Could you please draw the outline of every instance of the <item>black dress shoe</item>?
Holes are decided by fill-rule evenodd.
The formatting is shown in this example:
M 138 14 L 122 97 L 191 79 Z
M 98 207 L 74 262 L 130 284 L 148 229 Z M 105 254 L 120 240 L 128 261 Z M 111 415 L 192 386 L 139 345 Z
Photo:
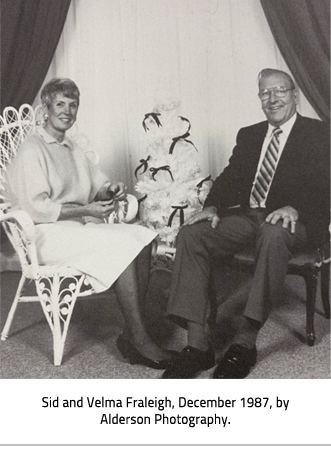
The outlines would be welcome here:
M 217 366 L 213 375 L 213 379 L 240 379 L 244 378 L 249 374 L 251 367 L 255 365 L 257 356 L 257 351 L 256 347 L 249 349 L 239 344 L 232 344 L 224 355 L 221 361 Z
M 155 369 L 166 369 L 172 364 L 172 359 L 176 357 L 178 353 L 174 351 L 167 351 L 173 354 L 171 358 L 158 361 L 150 359 L 142 355 L 134 346 L 130 341 L 124 338 L 121 333 L 118 337 L 116 342 L 118 350 L 120 351 L 123 357 L 128 359 L 131 364 L 140 364 Z
M 191 346 L 187 346 L 180 352 L 176 358 L 174 358 L 171 364 L 167 370 L 163 373 L 162 378 L 165 379 L 189 379 L 194 377 L 198 372 L 209 369 L 215 365 L 215 355 L 213 350 L 210 345 L 208 351 L 202 351 L 198 349 Z

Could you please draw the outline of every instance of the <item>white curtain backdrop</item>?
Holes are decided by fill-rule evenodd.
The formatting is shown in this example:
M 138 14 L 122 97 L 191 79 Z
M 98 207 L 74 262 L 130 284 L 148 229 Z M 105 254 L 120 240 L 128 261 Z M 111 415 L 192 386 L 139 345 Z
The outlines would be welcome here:
M 198 148 L 203 174 L 215 178 L 226 164 L 234 146 L 237 131 L 240 127 L 264 120 L 257 93 L 257 73 L 266 66 L 289 71 L 278 50 L 258 0 L 72 0 L 65 27 L 52 63 L 45 81 L 55 76 L 72 78 L 81 90 L 81 102 L 77 124 L 78 131 L 88 137 L 90 145 L 99 153 L 100 159 L 99 165 L 111 178 L 127 182 L 131 192 L 134 186 L 134 171 L 140 159 L 144 157 L 149 138 L 141 126 L 144 114 L 151 112 L 156 105 L 171 100 L 180 102 L 179 114 L 189 119 L 192 125 L 190 138 Z M 318 117 L 301 93 L 299 111 L 304 115 Z

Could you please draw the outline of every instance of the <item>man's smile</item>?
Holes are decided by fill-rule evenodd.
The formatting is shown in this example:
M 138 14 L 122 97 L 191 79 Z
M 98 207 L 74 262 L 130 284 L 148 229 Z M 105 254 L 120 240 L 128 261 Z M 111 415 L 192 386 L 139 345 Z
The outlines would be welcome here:
M 274 111 L 276 111 L 283 107 L 283 105 L 276 105 L 274 106 L 268 106 L 268 109 Z

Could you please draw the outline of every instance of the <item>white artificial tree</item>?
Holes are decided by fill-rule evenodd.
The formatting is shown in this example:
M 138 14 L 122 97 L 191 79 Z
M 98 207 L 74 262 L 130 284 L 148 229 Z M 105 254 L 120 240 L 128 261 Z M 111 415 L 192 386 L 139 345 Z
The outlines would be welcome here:
M 158 232 L 160 242 L 172 247 L 178 231 L 183 222 L 202 209 L 203 204 L 210 187 L 210 177 L 202 176 L 198 159 L 198 151 L 189 137 L 191 124 L 189 120 L 179 115 L 179 102 L 166 102 L 157 106 L 152 113 L 146 114 L 142 124 L 149 137 L 149 144 L 135 171 L 137 181 L 135 189 L 140 195 L 140 202 L 139 215 L 140 223 Z

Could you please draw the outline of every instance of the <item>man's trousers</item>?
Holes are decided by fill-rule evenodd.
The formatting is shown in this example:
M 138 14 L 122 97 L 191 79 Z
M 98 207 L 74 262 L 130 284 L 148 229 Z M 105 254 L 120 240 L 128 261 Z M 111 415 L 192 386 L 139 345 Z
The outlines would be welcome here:
M 229 211 L 228 215 L 222 217 L 216 229 L 211 229 L 211 223 L 207 221 L 181 227 L 177 238 L 176 253 L 167 312 L 168 316 L 183 327 L 186 327 L 188 321 L 194 322 L 205 325 L 208 306 L 208 289 L 212 267 L 216 262 L 225 261 L 232 257 L 235 253 L 247 247 L 255 246 L 256 254 L 254 276 L 244 312 L 244 316 L 258 321 L 263 326 L 273 306 L 277 301 L 285 280 L 289 260 L 293 252 L 298 250 L 306 244 L 306 233 L 304 225 L 297 221 L 295 233 L 291 234 L 289 230 L 282 227 L 282 220 L 274 225 L 264 222 L 267 214 L 263 209 L 235 209 Z

